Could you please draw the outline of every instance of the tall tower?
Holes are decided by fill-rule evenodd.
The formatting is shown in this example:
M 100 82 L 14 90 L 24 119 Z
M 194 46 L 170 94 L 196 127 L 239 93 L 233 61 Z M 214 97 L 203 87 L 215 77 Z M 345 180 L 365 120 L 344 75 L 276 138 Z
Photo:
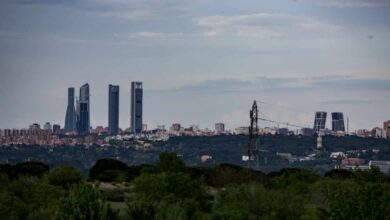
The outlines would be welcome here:
M 68 88 L 68 104 L 65 119 L 65 123 L 64 128 L 66 132 L 76 131 L 76 115 L 74 103 L 75 103 L 75 89 L 73 88 Z
M 315 117 L 314 125 L 313 129 L 315 133 L 318 133 L 320 130 L 325 129 L 326 122 L 327 112 L 316 112 Z
M 333 112 L 332 115 L 332 131 L 336 132 L 339 131 L 345 132 L 345 128 L 344 121 L 343 113 L 341 112 Z
M 248 168 L 255 169 L 257 170 L 259 167 L 259 153 L 258 132 L 258 110 L 256 101 L 254 101 L 253 104 L 252 108 L 250 111 L 250 120 L 249 133 L 248 154 Z
M 143 89 L 142 82 L 131 82 L 131 125 L 130 125 L 132 133 L 141 133 L 142 131 L 142 127 L 143 107 Z
M 89 133 L 90 125 L 90 97 L 89 84 L 87 83 L 80 87 L 79 104 L 79 109 L 78 116 L 79 114 L 78 130 L 79 134 L 80 134 L 84 135 Z
M 322 149 L 323 145 L 322 144 L 322 138 L 320 133 L 318 133 L 317 140 L 317 147 L 316 145 L 317 149 Z
M 109 106 L 108 104 L 109 111 L 109 116 L 108 114 L 109 121 L 108 125 L 110 134 L 117 134 L 119 131 L 119 86 L 111 85 L 109 85 Z

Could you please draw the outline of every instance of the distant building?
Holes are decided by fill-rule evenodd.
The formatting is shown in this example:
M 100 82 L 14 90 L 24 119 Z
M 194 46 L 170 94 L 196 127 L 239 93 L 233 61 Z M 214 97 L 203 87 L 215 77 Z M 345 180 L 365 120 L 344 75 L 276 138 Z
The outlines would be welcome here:
M 76 128 L 76 120 L 75 103 L 75 89 L 73 88 L 68 88 L 68 104 L 66 113 L 64 129 L 68 132 L 74 131 L 78 130 Z
M 61 132 L 61 126 L 58 124 L 54 124 L 53 127 L 53 133 L 56 134 L 60 134 Z
M 249 127 L 238 127 L 234 129 L 234 133 L 238 135 L 243 135 L 241 134 L 248 135 L 249 133 Z
M 345 127 L 343 113 L 341 112 L 333 112 L 332 115 L 332 131 L 334 132 L 338 132 L 340 131 L 345 132 Z
M 338 159 L 340 158 L 344 158 L 347 156 L 342 152 L 333 152 L 330 154 L 330 158 Z
M 372 134 L 370 133 L 372 132 L 366 129 L 360 129 L 356 131 L 356 135 L 360 137 L 371 137 Z
M 215 126 L 215 132 L 219 134 L 224 133 L 225 131 L 225 124 L 223 123 L 216 123 Z
M 52 130 L 52 128 L 50 122 L 46 122 L 43 127 L 44 130 Z
M 165 125 L 157 125 L 157 130 L 161 131 L 165 131 Z
M 90 126 L 90 95 L 89 84 L 87 83 L 80 87 L 79 101 L 78 106 L 78 117 L 79 115 L 78 122 L 78 133 L 84 135 L 89 134 Z
M 390 161 L 377 161 L 371 160 L 370 162 L 369 160 L 369 165 L 371 169 L 374 166 L 378 167 L 381 171 L 382 172 L 386 174 L 390 174 Z
M 40 125 L 37 123 L 35 123 L 29 126 L 29 128 L 30 130 L 35 131 L 40 130 Z
M 317 133 L 321 130 L 325 129 L 326 122 L 327 112 L 316 112 L 315 117 L 314 125 L 313 129 L 315 133 Z
M 180 132 L 181 128 L 181 124 L 179 123 L 173 123 L 170 129 L 172 131 Z
M 382 128 L 376 127 L 372 129 L 371 132 L 371 136 L 375 138 L 384 138 L 386 137 L 385 132 Z
M 323 147 L 322 142 L 322 138 L 320 134 L 321 133 L 318 133 L 317 142 L 317 147 L 316 145 L 317 149 L 322 149 Z
M 281 135 L 288 135 L 289 132 L 288 128 L 278 128 L 277 133 Z
M 119 86 L 111 85 L 109 85 L 109 126 L 108 124 L 110 134 L 117 134 L 119 131 Z
M 383 123 L 383 128 L 385 136 L 385 137 L 390 138 L 390 120 L 386 121 Z
M 309 128 L 303 128 L 299 131 L 301 131 L 301 135 L 306 136 L 313 136 L 314 134 L 314 133 L 313 129 Z
M 142 131 L 145 132 L 147 131 L 147 124 L 143 124 L 142 127 Z
M 132 82 L 131 85 L 131 125 L 130 125 L 132 133 L 140 133 L 142 132 L 143 118 L 143 87 L 142 82 Z
M 89 128 L 88 113 L 89 115 L 88 107 L 88 103 L 86 102 L 80 102 L 80 117 L 78 133 L 81 135 L 85 135 L 89 134 Z
M 344 158 L 343 160 L 342 158 L 341 164 L 344 165 L 353 165 L 357 166 L 365 164 L 365 160 L 360 158 Z

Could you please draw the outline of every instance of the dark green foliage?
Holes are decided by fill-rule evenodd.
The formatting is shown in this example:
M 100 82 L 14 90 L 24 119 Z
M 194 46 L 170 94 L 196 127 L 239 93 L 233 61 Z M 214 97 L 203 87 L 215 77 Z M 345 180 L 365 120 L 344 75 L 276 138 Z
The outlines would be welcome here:
M 203 186 L 198 182 L 191 179 L 188 175 L 181 173 L 175 173 L 170 172 L 154 174 L 144 173 L 133 181 L 134 185 L 134 196 L 129 199 L 127 203 L 129 208 L 128 214 L 130 219 L 190 219 L 195 216 L 196 213 L 206 211 L 209 207 L 206 192 Z
M 214 205 L 213 219 L 272 219 L 276 219 L 280 220 L 287 219 L 300 219 L 305 216 L 308 219 L 316 219 L 316 213 L 312 209 L 312 208 L 304 199 L 301 195 L 292 193 L 287 191 L 268 190 L 264 186 L 256 184 L 249 185 L 242 185 L 238 187 L 229 187 L 218 195 L 216 204 Z
M 378 220 L 387 219 L 390 214 L 390 185 L 383 183 L 362 183 L 360 184 L 349 180 L 345 181 L 335 180 L 330 180 L 323 183 L 323 194 L 325 195 L 329 208 L 329 215 L 331 219 L 336 220 L 345 220 L 343 219 L 356 220 L 365 219 Z
M 14 166 L 14 172 L 18 175 L 16 176 L 24 175 L 28 175 L 32 176 L 41 177 L 46 173 L 49 171 L 49 167 L 45 164 L 41 162 L 23 162 L 25 163 L 20 163 Z
M 160 154 L 159 159 L 155 165 L 157 169 L 161 172 L 180 172 L 184 171 L 185 167 L 185 165 L 184 161 L 180 158 L 178 157 L 176 153 L 174 153 L 164 152 Z
M 351 171 L 340 169 L 334 169 L 332 170 L 331 170 L 325 173 L 325 177 L 328 177 L 334 179 L 347 179 L 351 178 L 353 173 Z
M 80 184 L 83 180 L 83 178 L 80 172 L 76 169 L 72 167 L 66 166 L 59 166 L 50 171 L 50 172 L 47 176 L 48 180 L 52 185 L 64 187 L 62 188 L 67 189 L 74 185 Z
M 6 174 L 9 178 L 13 179 L 17 178 L 21 176 L 30 176 L 41 177 L 49 171 L 49 167 L 45 164 L 40 162 L 22 162 L 24 163 L 20 163 L 13 166 L 8 164 L 0 164 L 0 173 Z
M 70 189 L 68 196 L 60 199 L 59 206 L 58 210 L 56 214 L 56 219 L 63 220 L 103 220 L 118 219 L 118 213 L 112 210 L 110 206 L 106 202 L 101 199 L 100 192 L 91 185 L 84 184 L 76 186 Z
M 89 175 L 90 178 L 94 180 L 100 178 L 102 182 L 103 181 L 109 182 L 115 180 L 115 178 L 120 174 L 116 174 L 111 171 L 123 171 L 125 172 L 127 168 L 126 164 L 120 161 L 112 159 L 99 159 L 95 164 L 90 170 Z
M 122 217 L 129 219 L 161 220 L 214 219 L 239 219 L 291 220 L 296 219 L 305 220 L 378 219 L 387 219 L 390 214 L 390 189 L 389 178 L 374 166 L 371 170 L 350 172 L 338 170 L 333 170 L 326 173 L 326 177 L 322 177 L 312 171 L 294 168 L 285 169 L 265 175 L 264 173 L 229 164 L 222 164 L 211 168 L 185 167 L 182 159 L 171 153 L 164 153 L 155 165 L 128 166 L 115 160 L 96 162 L 94 171 L 95 179 L 105 179 L 114 183 L 87 183 L 82 177 L 79 171 L 71 167 L 63 166 L 57 167 L 41 175 L 33 170 L 25 169 L 14 178 L 13 173 L 13 166 L 0 165 L 0 219 L 118 219 L 118 213 L 111 208 L 105 200 L 116 201 L 115 206 L 121 203 Z M 103 164 L 112 164 L 105 169 Z M 94 186 L 100 186 L 102 193 Z
M 233 184 L 236 185 L 244 184 L 254 182 L 264 184 L 268 184 L 268 179 L 266 175 L 260 171 L 256 171 L 245 168 L 239 166 L 228 164 L 222 164 L 217 166 L 216 166 L 208 171 L 207 184 L 214 187 L 221 187 Z

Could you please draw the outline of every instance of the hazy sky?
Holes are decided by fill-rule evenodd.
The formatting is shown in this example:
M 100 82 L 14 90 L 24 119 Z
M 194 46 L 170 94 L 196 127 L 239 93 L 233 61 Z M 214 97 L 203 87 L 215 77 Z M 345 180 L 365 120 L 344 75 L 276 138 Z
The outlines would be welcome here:
M 108 84 L 120 85 L 120 126 L 125 129 L 130 123 L 130 81 L 140 81 L 144 82 L 144 121 L 152 128 L 159 124 L 169 126 L 174 122 L 180 122 L 184 125 L 197 124 L 201 127 L 213 128 L 215 122 L 225 122 L 228 128 L 249 124 L 248 112 L 254 99 L 269 103 L 260 105 L 260 116 L 302 125 L 312 126 L 315 111 L 341 111 L 350 118 L 350 130 L 381 126 L 384 120 L 390 119 L 390 0 L 192 0 L 0 0 L 0 128 L 22 128 L 36 122 L 64 123 L 67 101 L 67 87 L 79 87 L 88 81 L 91 88 L 91 126 L 108 125 Z M 271 124 L 261 123 L 262 127 Z

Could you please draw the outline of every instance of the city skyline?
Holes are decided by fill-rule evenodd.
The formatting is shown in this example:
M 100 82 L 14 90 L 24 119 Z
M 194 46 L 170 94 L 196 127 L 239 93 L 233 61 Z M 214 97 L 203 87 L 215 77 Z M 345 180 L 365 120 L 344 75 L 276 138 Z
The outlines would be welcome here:
M 74 1 L 14 1 L 0 2 L 0 128 L 22 128 L 35 122 L 48 122 L 64 125 L 68 86 L 88 82 L 91 88 L 89 125 L 108 125 L 107 110 L 108 103 L 107 84 L 115 84 L 123 88 L 123 94 L 128 94 L 130 81 L 142 81 L 146 84 L 143 118 L 145 123 L 152 128 L 160 124 L 168 125 L 178 121 L 185 126 L 193 124 L 212 128 L 215 121 L 223 121 L 229 129 L 248 124 L 248 108 L 254 99 L 274 104 L 278 107 L 259 103 L 260 112 L 270 118 L 311 127 L 313 122 L 313 113 L 317 111 L 344 112 L 344 118 L 350 118 L 350 130 L 380 126 L 389 116 L 386 110 L 390 108 L 390 64 L 388 60 L 390 53 L 390 9 L 388 1 L 348 0 L 322 0 L 306 1 L 279 0 L 273 1 L 252 0 L 241 2 L 229 1 L 221 2 L 200 0 L 191 2 L 171 1 L 167 5 L 157 1 L 115 1 L 111 2 L 78 0 Z M 120 112 L 120 128 L 128 127 L 130 107 L 127 95 L 122 95 L 119 102 L 124 104 Z M 327 127 L 331 129 L 331 120 L 327 120 Z

